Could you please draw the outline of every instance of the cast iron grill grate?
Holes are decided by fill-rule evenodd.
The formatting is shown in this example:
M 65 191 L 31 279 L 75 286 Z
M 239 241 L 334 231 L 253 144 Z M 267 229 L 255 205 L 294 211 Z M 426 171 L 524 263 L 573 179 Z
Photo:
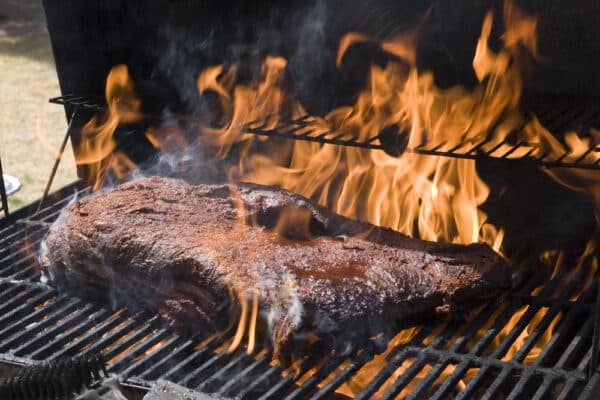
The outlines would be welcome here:
M 72 295 L 58 292 L 40 282 L 41 275 L 35 260 L 35 253 L 48 226 L 73 197 L 69 196 L 0 231 L 0 362 L 30 364 L 63 356 L 74 356 L 89 352 L 100 352 L 108 362 L 108 371 L 119 374 L 126 385 L 148 387 L 159 378 L 169 379 L 184 386 L 227 397 L 254 399 L 297 399 L 301 398 L 334 399 L 347 397 L 336 392 L 372 360 L 379 345 L 373 342 L 356 350 L 349 357 L 335 357 L 326 345 L 317 342 L 297 368 L 286 368 L 271 360 L 269 349 L 261 349 L 250 356 L 242 349 L 232 353 L 227 352 L 228 337 L 207 337 L 201 331 L 195 336 L 184 336 L 171 331 L 157 316 L 145 311 L 116 306 L 114 311 L 106 304 L 89 302 Z M 392 399 L 406 389 L 410 399 L 481 398 L 499 398 L 567 399 L 590 396 L 588 392 L 599 377 L 595 371 L 589 380 L 590 366 L 596 363 L 592 348 L 594 333 L 594 306 L 598 290 L 595 266 L 589 259 L 576 269 L 561 268 L 552 278 L 540 286 L 540 277 L 550 275 L 542 268 L 512 292 L 502 304 L 491 303 L 481 307 L 465 318 L 439 323 L 425 322 L 407 342 L 394 346 L 364 387 L 355 394 L 358 399 L 372 398 L 376 394 L 384 399 Z M 531 351 L 552 324 L 555 330 L 544 347 L 535 354 Z M 594 284 L 580 293 L 583 283 L 593 278 Z M 505 329 L 509 322 L 515 323 L 512 329 Z M 89 191 L 81 190 L 76 196 L 85 195 Z
M 477 160 L 494 159 L 509 160 L 525 162 L 534 166 L 591 169 L 600 171 L 600 143 L 591 143 L 584 153 L 573 154 L 563 142 L 563 151 L 559 154 L 552 154 L 538 151 L 539 144 L 515 138 L 516 135 L 508 135 L 505 139 L 499 140 L 490 135 L 480 140 L 456 143 L 448 141 L 439 141 L 425 142 L 413 147 L 407 147 L 408 135 L 392 127 L 370 138 L 360 138 L 351 134 L 332 130 L 322 123 L 316 123 L 315 117 L 306 115 L 298 118 L 286 118 L 279 120 L 275 126 L 270 126 L 272 122 L 268 116 L 264 121 L 256 121 L 248 123 L 245 128 L 246 133 L 269 137 L 275 137 L 326 144 L 381 150 L 394 154 L 406 152 L 435 156 Z M 569 129 L 577 129 L 585 134 L 590 127 L 600 126 L 600 109 L 592 102 L 588 102 L 536 104 L 536 114 L 551 132 L 559 132 Z M 105 108 L 103 100 L 85 96 L 66 95 L 50 99 L 51 103 L 97 111 Z

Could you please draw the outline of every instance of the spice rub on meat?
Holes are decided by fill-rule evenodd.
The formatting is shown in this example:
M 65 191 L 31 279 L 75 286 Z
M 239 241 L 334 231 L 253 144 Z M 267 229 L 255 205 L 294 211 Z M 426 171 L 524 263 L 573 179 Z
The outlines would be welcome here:
M 392 230 L 349 219 L 327 210 L 301 196 L 280 189 L 250 184 L 191 185 L 177 179 L 152 177 L 126 183 L 108 192 L 94 194 L 71 204 L 49 230 L 39 255 L 45 277 L 58 287 L 116 294 L 115 298 L 148 308 L 159 313 L 173 325 L 191 327 L 218 327 L 234 309 L 232 298 L 249 302 L 258 301 L 258 322 L 278 352 L 309 331 L 321 337 L 364 336 L 402 321 L 427 318 L 498 296 L 512 285 L 510 271 L 504 260 L 486 245 L 450 245 L 413 239 Z

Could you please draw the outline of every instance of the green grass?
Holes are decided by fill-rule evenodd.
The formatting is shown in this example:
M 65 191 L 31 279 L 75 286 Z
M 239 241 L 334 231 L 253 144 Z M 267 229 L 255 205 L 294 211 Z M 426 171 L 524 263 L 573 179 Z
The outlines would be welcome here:
M 0 37 L 0 69 L 2 76 L 0 80 L 0 156 L 5 174 L 16 176 L 22 183 L 21 190 L 9 198 L 9 208 L 13 211 L 40 198 L 51 170 L 56 153 L 61 142 L 66 128 L 66 119 L 62 107 L 48 103 L 49 98 L 60 94 L 58 82 L 48 37 L 40 35 L 14 37 Z M 59 169 L 52 189 L 56 189 L 76 180 L 76 172 L 71 149 L 69 145 Z

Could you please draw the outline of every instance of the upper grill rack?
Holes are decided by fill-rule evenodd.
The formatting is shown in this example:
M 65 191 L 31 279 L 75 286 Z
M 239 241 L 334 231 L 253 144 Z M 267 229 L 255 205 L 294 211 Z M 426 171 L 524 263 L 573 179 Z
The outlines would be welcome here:
M 502 140 L 487 136 L 484 140 L 455 143 L 444 141 L 423 143 L 410 149 L 406 147 L 407 137 L 406 133 L 394 132 L 390 134 L 381 134 L 365 139 L 328 129 L 313 123 L 314 117 L 306 115 L 295 119 L 281 119 L 274 127 L 258 122 L 250 122 L 245 128 L 246 133 L 270 137 L 276 137 L 320 143 L 380 150 L 396 155 L 405 152 L 435 156 L 477 160 L 493 159 L 500 160 L 517 160 L 537 166 L 551 168 L 555 167 L 600 170 L 600 144 L 594 144 L 581 153 L 573 154 L 563 144 L 563 151 L 558 155 L 536 151 L 540 145 L 522 140 L 512 141 L 510 135 Z M 539 115 L 545 126 L 552 132 L 559 132 L 576 127 L 581 130 L 600 125 L 600 110 L 588 105 L 563 105 L 559 107 L 553 104 L 541 109 Z M 65 95 L 50 99 L 51 103 L 96 111 L 100 111 L 106 107 L 101 99 L 85 96 Z

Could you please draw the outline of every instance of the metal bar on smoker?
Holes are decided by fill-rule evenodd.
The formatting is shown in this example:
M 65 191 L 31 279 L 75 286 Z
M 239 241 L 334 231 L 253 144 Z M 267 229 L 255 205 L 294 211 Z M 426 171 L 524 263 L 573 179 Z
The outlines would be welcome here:
M 570 379 L 572 380 L 567 380 L 567 381 L 562 390 L 557 400 L 569 400 L 573 398 L 572 396 L 572 392 L 576 384 L 580 383 L 580 382 L 574 379 Z
M 256 360 L 245 368 L 233 378 L 227 381 L 219 390 L 217 394 L 221 396 L 228 396 L 229 393 L 235 393 L 234 388 L 240 385 L 243 385 L 244 379 L 251 381 L 248 377 L 255 373 L 257 369 L 262 367 L 267 364 L 269 357 L 267 352 L 264 355 Z
M 484 350 L 497 334 L 520 307 L 524 306 L 513 302 L 498 316 L 493 326 L 489 328 L 470 351 L 468 354 L 478 355 Z M 490 365 L 488 364 L 483 366 L 471 380 L 463 392 L 458 395 L 458 399 L 468 398 L 472 391 L 479 386 L 479 382 L 486 376 L 490 369 Z M 553 292 L 559 281 L 557 278 L 552 281 L 547 283 L 546 287 L 541 291 L 540 296 L 547 296 Z M 470 338 L 474 337 L 475 331 L 471 330 L 467 335 L 463 335 L 463 338 Z M 520 332 L 523 330 L 517 329 L 517 326 L 510 331 L 513 332 Z M 484 315 L 488 318 L 492 317 L 492 313 Z M 525 287 L 524 291 L 533 289 L 530 287 Z
M 337 368 L 343 362 L 345 358 L 339 357 L 332 357 L 322 366 L 309 378 L 305 381 L 297 388 L 294 391 L 284 398 L 285 400 L 302 399 L 307 398 L 310 392 L 314 390 L 319 382 L 320 382 L 324 379 Z M 311 400 L 315 397 L 310 396 Z
M 64 312 L 68 312 L 74 309 L 80 303 L 79 299 L 68 299 L 63 297 L 52 304 L 53 308 L 58 308 L 47 314 L 43 320 L 36 324 L 34 319 L 35 326 L 32 328 L 23 332 L 21 331 L 16 332 L 0 341 L 0 352 L 4 352 L 21 342 L 28 339 L 31 335 L 36 333 L 59 320 L 64 314 Z M 30 323 L 31 319 L 26 317 L 26 318 L 20 320 L 14 324 L 20 327 L 21 329 Z M 63 299 L 66 305 L 61 305 L 62 301 Z
M 48 359 L 54 359 L 67 354 L 72 355 L 80 353 L 85 347 L 91 343 L 93 339 L 103 337 L 104 334 L 117 326 L 127 320 L 122 318 L 123 316 L 118 310 L 99 324 L 91 326 L 87 333 L 76 339 L 60 350 L 51 355 Z M 125 315 L 125 318 L 129 317 L 131 315 Z
M 65 149 L 71 134 L 71 131 L 75 115 L 77 114 L 77 108 L 75 108 L 70 117 L 66 131 L 62 142 L 56 157 L 49 177 L 47 182 L 41 199 L 38 205 L 37 211 L 40 211 L 47 198 L 51 188 L 54 179 L 61 160 L 64 154 Z
M 8 219 L 9 215 L 8 198 L 4 182 L 2 165 L 1 158 L 0 159 L 0 197 L 3 213 L 3 217 Z
M 186 368 L 200 357 L 204 357 L 208 353 L 213 352 L 218 346 L 222 344 L 222 340 L 220 337 L 214 339 L 202 347 L 198 350 L 191 353 L 183 360 L 181 361 L 164 373 L 163 378 L 173 380 L 177 382 L 175 383 L 180 383 L 182 374 L 185 374 Z
M 597 291 L 596 301 L 594 311 L 594 322 L 592 342 L 592 354 L 591 361 L 589 365 L 588 376 L 589 380 L 595 371 L 598 365 L 598 356 L 600 340 L 600 278 L 595 278 L 598 280 L 599 284 Z
M 544 378 L 541 384 L 536 391 L 533 397 L 532 396 L 532 400 L 542 400 L 546 398 L 547 398 L 547 394 L 552 387 L 554 382 L 553 378 L 548 376 L 544 376 Z
M 532 333 L 525 342 L 513 356 L 513 359 L 521 362 L 529 352 L 537 341 L 561 310 L 559 307 L 553 306 L 547 310 L 547 311 L 540 322 L 537 325 Z M 573 277 L 566 289 L 562 291 L 561 295 L 558 301 L 564 301 L 572 295 L 579 283 L 578 279 L 580 275 L 584 274 L 584 270 L 583 267 L 575 277 Z M 534 315 L 540 310 L 539 305 L 536 305 Z M 532 309 L 531 305 L 528 311 Z
M 525 391 L 525 389 L 530 380 L 533 376 L 533 374 L 531 371 L 527 371 L 521 375 L 516 385 L 513 387 L 506 400 L 516 400 L 522 396 Z
M 512 370 L 508 367 L 502 369 L 496 378 L 485 393 L 481 398 L 481 400 L 492 400 L 497 398 L 497 393 L 500 389 L 505 381 L 509 376 Z
M 266 393 L 259 397 L 259 400 L 275 399 L 280 400 L 283 392 L 286 389 L 293 386 L 295 380 L 305 374 L 307 371 L 315 366 L 322 357 L 317 356 L 322 352 L 316 352 L 309 355 L 308 359 L 303 362 L 300 367 L 300 371 L 297 376 L 291 371 L 282 379 L 271 387 Z
M 121 376 L 128 376 L 123 373 L 122 368 L 127 368 L 135 358 L 146 352 L 149 349 L 163 340 L 170 336 L 170 332 L 164 328 L 152 334 L 150 337 L 145 337 L 143 341 L 136 343 L 134 347 L 128 348 L 127 353 L 123 355 L 118 359 L 113 362 L 111 367 L 113 371 L 120 371 Z
M 356 399 L 366 399 L 371 397 L 374 393 L 378 391 L 381 386 L 398 367 L 404 360 L 415 354 L 415 352 L 410 350 L 407 346 L 419 344 L 430 334 L 433 328 L 430 324 L 422 327 L 416 335 L 405 344 L 400 344 L 393 348 L 387 356 L 388 361 L 386 364 L 361 392 L 357 395 Z
M 74 326 L 68 331 L 62 332 L 57 335 L 46 343 L 32 351 L 29 356 L 34 359 L 47 359 L 52 354 L 47 354 L 59 346 L 65 346 L 73 339 L 79 336 L 90 328 L 89 324 L 93 324 L 99 320 L 104 320 L 108 313 L 105 309 L 100 309 L 85 317 L 85 319 Z
M 36 292 L 39 292 L 38 288 L 31 288 L 30 290 L 17 296 L 6 303 L 0 308 L 0 312 L 4 309 L 8 308 L 11 311 L 8 311 L 0 317 L 0 323 L 7 327 L 3 329 L 7 329 L 11 327 L 6 325 L 7 321 L 14 318 L 22 318 L 23 314 L 28 315 L 32 312 L 35 306 L 48 300 L 56 296 L 56 294 L 51 292 L 43 292 L 36 294 Z M 29 299 L 28 296 L 34 296 Z M 30 301 L 22 301 L 24 300 L 28 300 Z
M 135 345 L 142 339 L 150 335 L 157 326 L 158 318 L 153 316 L 150 320 L 144 321 L 134 330 L 130 331 L 131 335 L 122 335 L 119 339 L 126 337 L 123 341 L 114 342 L 105 348 L 105 352 L 103 354 L 106 360 L 110 360 L 129 348 Z M 109 368 L 113 369 L 114 363 Z
M 364 350 L 363 349 L 355 358 L 338 374 L 311 397 L 314 400 L 326 399 L 333 391 L 346 382 L 366 363 L 373 359 L 372 353 Z
M 246 125 L 246 133 L 272 137 L 279 137 L 291 139 L 309 141 L 324 144 L 330 144 L 378 150 L 385 150 L 381 144 L 372 144 L 380 137 L 374 136 L 365 141 L 360 141 L 355 137 L 342 140 L 343 134 L 339 133 L 332 137 L 328 136 L 333 132 L 328 132 L 315 136 L 311 136 L 311 131 L 297 133 L 299 129 L 310 126 L 309 122 L 310 116 L 304 115 L 295 119 L 280 119 L 280 123 L 276 128 L 267 130 L 252 126 L 260 121 L 254 121 Z M 505 140 L 482 154 L 476 153 L 486 144 L 491 141 L 487 138 L 465 152 L 456 152 L 465 143 L 462 143 L 446 151 L 438 151 L 446 143 L 444 142 L 431 149 L 425 148 L 425 143 L 405 151 L 407 152 L 433 156 L 478 160 L 487 158 L 506 159 L 520 147 L 527 144 L 523 142 L 513 146 L 507 144 Z M 600 170 L 600 159 L 592 163 L 585 162 L 585 156 L 571 162 L 562 161 L 571 153 L 567 152 L 554 161 L 544 161 L 548 154 L 533 159 L 529 158 L 534 150 L 530 150 L 525 154 L 519 157 L 511 158 L 511 160 L 528 160 L 534 164 L 548 168 L 558 167 L 563 168 L 576 168 Z M 61 97 L 51 99 L 50 102 L 63 105 L 70 105 L 76 107 L 83 107 L 98 110 L 104 109 L 104 106 L 90 98 L 66 95 Z M 573 118 L 580 116 L 584 112 L 578 109 L 566 109 L 550 126 L 562 126 Z M 511 146 L 501 157 L 492 154 L 503 145 Z M 592 151 L 587 150 L 585 155 Z
M 389 360 L 384 367 L 379 370 L 377 374 L 363 389 L 355 398 L 357 400 L 363 400 L 370 399 L 399 367 L 404 362 L 410 358 L 416 356 L 417 352 L 400 345 L 396 353 Z
M 141 372 L 140 378 L 148 380 L 154 379 L 160 376 L 160 371 L 157 375 L 155 371 L 159 371 L 163 368 L 166 368 L 167 365 L 173 365 L 178 363 L 174 360 L 178 358 L 180 354 L 192 352 L 195 346 L 195 342 L 191 339 L 183 341 L 185 342 L 179 345 L 163 358 L 157 362 L 154 363 L 146 368 L 146 370 Z M 132 371 L 137 368 L 135 364 L 131 366 Z
M 195 368 L 178 381 L 179 383 L 185 386 L 190 387 L 194 387 L 199 380 L 198 378 L 207 373 L 217 368 L 216 366 L 224 359 L 228 357 L 229 353 L 223 349 L 222 351 L 213 353 L 209 359 L 204 361 L 201 365 Z
M 471 365 L 471 361 L 467 359 L 460 360 L 460 362 L 450 375 L 443 382 L 433 396 L 430 397 L 430 400 L 439 400 L 445 397 L 447 392 L 456 387 L 459 381 L 464 375 Z
M 227 380 L 223 377 L 226 376 L 232 368 L 239 366 L 243 359 L 248 356 L 244 352 L 238 351 L 236 355 L 227 362 L 223 367 L 219 368 L 216 372 L 212 374 L 205 380 L 201 384 L 196 387 L 196 390 L 202 392 L 210 392 L 214 391 L 215 386 L 218 385 L 221 380 Z
M 576 360 L 571 360 L 577 352 L 580 351 L 582 346 L 589 346 L 589 341 L 593 333 L 593 329 L 594 319 L 588 318 L 581 328 L 577 332 L 574 338 L 572 339 L 567 348 L 561 355 L 558 361 L 556 362 L 555 367 L 562 368 L 566 368 L 572 364 Z
M 104 336 L 98 341 L 93 343 L 92 345 L 87 348 L 87 351 L 91 353 L 96 352 L 100 352 L 114 344 L 114 342 L 121 338 L 125 336 L 129 333 L 133 331 L 145 322 L 138 319 L 137 315 L 130 315 L 127 319 L 117 326 L 120 326 L 114 331 L 112 331 Z
M 564 340 L 567 332 L 573 328 L 575 317 L 579 317 L 583 313 L 582 308 L 573 308 L 567 312 L 566 316 L 561 319 L 560 325 L 549 341 L 544 347 L 541 352 L 537 357 L 533 364 L 536 365 L 540 365 L 545 361 L 548 356 L 556 351 L 555 346 L 562 344 L 561 340 Z M 562 352 L 563 357 L 570 356 L 582 337 L 577 334 Z M 588 329 L 592 326 L 592 319 L 587 318 L 584 324 L 581 328 L 581 330 Z M 585 328 L 587 324 L 589 327 Z
M 387 400 L 395 399 L 398 394 L 408 385 L 427 364 L 428 359 L 424 353 L 419 353 L 415 361 L 407 368 L 389 388 L 384 395 L 380 398 Z
M 241 399 L 248 398 L 250 394 L 257 392 L 259 387 L 267 385 L 269 381 L 274 379 L 276 376 L 280 376 L 283 371 L 282 367 L 279 365 L 275 365 L 262 374 L 256 378 L 245 384 L 243 388 L 236 391 L 236 395 Z
M 139 370 L 146 370 L 160 362 L 165 361 L 173 350 L 176 342 L 181 341 L 181 337 L 173 334 L 166 342 L 162 343 L 160 347 L 149 354 L 130 364 L 121 374 L 124 376 L 130 376 L 134 374 Z M 141 371 L 142 374 L 145 371 Z
M 422 399 L 425 394 L 424 392 L 431 387 L 442 372 L 451 364 L 447 359 L 443 361 L 438 361 L 432 369 L 428 373 L 428 374 L 419 381 L 413 391 L 407 395 L 406 400 L 415 400 Z

